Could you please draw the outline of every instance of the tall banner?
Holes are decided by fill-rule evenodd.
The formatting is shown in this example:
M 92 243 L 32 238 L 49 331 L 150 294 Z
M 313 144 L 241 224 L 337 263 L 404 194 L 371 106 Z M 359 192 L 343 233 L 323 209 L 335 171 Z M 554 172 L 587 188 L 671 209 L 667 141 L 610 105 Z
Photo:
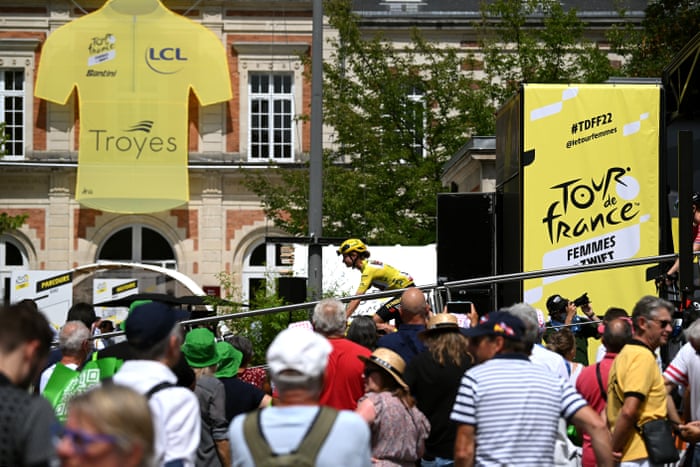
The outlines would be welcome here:
M 524 300 L 546 312 L 546 299 L 555 293 L 573 299 L 588 291 L 593 310 L 601 316 L 610 306 L 621 307 L 631 312 L 633 305 L 643 294 L 654 293 L 654 284 L 645 280 L 647 266 L 626 267 L 583 273 L 572 272 L 575 266 L 659 255 L 659 195 L 660 87 L 655 85 L 526 85 L 523 90 L 523 131 L 524 153 L 529 162 L 523 168 L 523 266 L 525 271 L 571 266 L 572 273 L 546 278 L 527 280 L 524 284 Z
M 194 92 L 203 106 L 231 99 L 231 85 L 225 49 L 220 39 L 205 27 L 167 9 L 157 0 L 110 0 L 100 9 L 65 25 L 50 34 L 42 48 L 35 91 L 37 97 L 59 104 L 65 104 L 75 89 L 79 102 L 80 126 L 76 199 L 87 207 L 119 213 L 142 213 L 166 210 L 186 203 L 189 199 L 187 163 L 188 155 L 188 106 L 190 91 Z

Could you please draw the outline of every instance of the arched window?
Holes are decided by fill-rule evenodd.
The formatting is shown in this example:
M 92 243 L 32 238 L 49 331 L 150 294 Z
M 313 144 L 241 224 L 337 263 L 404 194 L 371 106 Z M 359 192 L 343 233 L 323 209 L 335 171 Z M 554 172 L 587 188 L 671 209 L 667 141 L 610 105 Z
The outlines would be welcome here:
M 0 235 L 0 296 L 5 304 L 9 303 L 11 286 L 11 276 L 13 270 L 19 270 L 28 269 L 29 265 L 28 257 L 23 247 L 17 241 L 10 237 Z
M 97 255 L 97 260 L 104 260 L 133 262 L 156 265 L 170 269 L 177 269 L 177 264 L 173 249 L 168 241 L 158 232 L 148 227 L 140 225 L 134 225 L 122 229 L 114 233 L 104 242 Z
M 270 293 L 275 292 L 276 280 L 282 272 L 287 272 L 292 268 L 293 258 L 293 249 L 290 245 L 266 243 L 261 243 L 251 249 L 245 257 L 242 275 L 242 298 L 245 303 L 249 302 L 251 297 L 255 296 L 256 291 L 266 287 Z

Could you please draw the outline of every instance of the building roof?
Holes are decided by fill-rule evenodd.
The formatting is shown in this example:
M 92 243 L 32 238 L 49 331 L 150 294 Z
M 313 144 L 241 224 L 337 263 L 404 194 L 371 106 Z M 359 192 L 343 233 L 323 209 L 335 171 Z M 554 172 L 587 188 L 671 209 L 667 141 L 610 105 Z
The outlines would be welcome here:
M 434 16 L 479 16 L 482 0 L 353 0 L 353 10 L 361 16 L 370 16 L 382 14 L 389 14 L 395 16 L 427 15 Z M 629 16 L 636 16 L 646 8 L 648 0 L 562 0 L 562 4 L 566 10 L 575 8 L 581 16 L 601 15 L 612 16 L 619 16 L 619 11 L 624 10 Z

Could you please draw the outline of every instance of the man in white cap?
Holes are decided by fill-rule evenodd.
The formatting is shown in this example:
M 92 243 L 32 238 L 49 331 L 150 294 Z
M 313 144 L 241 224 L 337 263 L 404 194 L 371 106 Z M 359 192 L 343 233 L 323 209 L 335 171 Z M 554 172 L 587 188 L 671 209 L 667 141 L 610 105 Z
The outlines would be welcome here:
M 268 348 L 267 357 L 272 382 L 278 393 L 278 404 L 259 411 L 240 415 L 234 418 L 229 429 L 232 465 L 238 467 L 254 467 L 263 445 L 268 457 L 289 455 L 298 452 L 311 458 L 312 466 L 371 466 L 370 429 L 360 416 L 350 411 L 336 411 L 330 408 L 320 408 L 319 401 L 324 379 L 324 373 L 332 347 L 324 337 L 307 329 L 291 328 L 281 332 Z M 314 429 L 325 416 L 324 412 L 331 415 L 332 425 L 319 435 Z M 310 436 L 318 436 L 322 440 L 310 451 L 301 447 Z M 256 430 L 247 429 L 243 426 L 255 426 Z

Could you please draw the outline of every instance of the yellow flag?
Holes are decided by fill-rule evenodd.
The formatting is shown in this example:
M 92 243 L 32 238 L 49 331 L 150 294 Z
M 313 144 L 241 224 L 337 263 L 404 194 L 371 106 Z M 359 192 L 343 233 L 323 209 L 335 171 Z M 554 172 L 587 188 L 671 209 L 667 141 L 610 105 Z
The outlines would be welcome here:
M 98 10 L 59 28 L 48 37 L 42 49 L 35 92 L 36 96 L 63 105 L 76 88 L 80 107 L 80 139 L 76 199 L 85 206 L 106 211 L 125 213 L 142 213 L 166 210 L 186 203 L 189 198 L 187 165 L 188 151 L 187 113 L 190 90 L 194 91 L 202 106 L 231 99 L 231 88 L 225 50 L 221 40 L 206 28 L 169 10 L 156 0 L 111 0 Z

